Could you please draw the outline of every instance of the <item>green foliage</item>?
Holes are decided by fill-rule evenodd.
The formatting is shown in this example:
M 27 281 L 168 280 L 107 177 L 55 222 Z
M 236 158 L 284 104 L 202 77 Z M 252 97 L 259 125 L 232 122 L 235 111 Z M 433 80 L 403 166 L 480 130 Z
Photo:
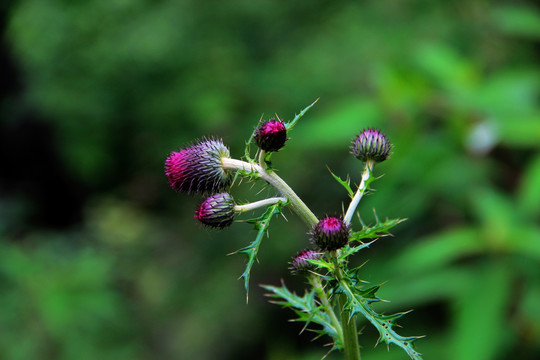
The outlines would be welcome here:
M 324 307 L 316 303 L 315 290 L 306 291 L 304 296 L 299 296 L 287 289 L 284 283 L 279 287 L 268 285 L 262 285 L 263 288 L 269 292 L 268 296 L 274 299 L 270 302 L 293 310 L 299 318 L 294 319 L 295 322 L 301 322 L 305 323 L 302 332 L 306 329 L 317 334 L 316 338 L 326 335 L 330 337 L 333 341 L 332 347 L 331 351 L 341 349 L 343 345 L 338 334 L 338 330 L 336 329 Z M 310 326 L 311 322 L 320 325 L 322 329 L 311 328 Z
M 418 360 L 422 359 L 421 355 L 414 348 L 413 343 L 417 340 L 424 336 L 411 336 L 405 337 L 401 336 L 395 332 L 394 326 L 398 326 L 395 321 L 409 312 L 402 312 L 389 315 L 383 315 L 379 314 L 372 309 L 371 304 L 381 300 L 375 295 L 379 289 L 379 285 L 364 289 L 354 285 L 360 281 L 356 278 L 357 272 L 351 273 L 345 272 L 344 276 L 344 280 L 338 283 L 336 293 L 343 293 L 347 297 L 346 310 L 350 311 L 351 317 L 356 314 L 360 314 L 368 320 L 379 332 L 379 337 L 377 344 L 382 341 L 388 344 L 394 344 L 402 348 L 408 354 L 411 359 Z
M 310 260 L 320 270 L 324 270 L 324 273 L 314 273 L 308 276 L 319 277 L 333 287 L 331 294 L 334 298 L 343 295 L 347 298 L 343 308 L 338 310 L 343 314 L 348 314 L 349 318 L 341 321 L 355 321 L 355 315 L 359 314 L 369 321 L 379 332 L 377 343 L 382 342 L 399 346 L 414 360 L 422 360 L 421 354 L 414 347 L 413 343 L 424 336 L 410 336 L 406 337 L 399 335 L 394 328 L 398 326 L 396 321 L 409 312 L 401 312 L 389 315 L 383 315 L 378 313 L 372 308 L 372 304 L 382 301 L 376 294 L 381 286 L 372 286 L 367 288 L 363 286 L 364 281 L 359 277 L 361 266 L 348 270 L 347 266 L 350 256 L 367 247 L 377 240 L 371 242 L 351 247 L 349 245 L 337 252 L 337 256 L 328 253 L 328 259 Z M 322 329 L 313 329 L 320 337 L 324 334 L 333 339 L 333 349 L 341 349 L 343 346 L 335 328 L 330 321 L 330 316 L 325 312 L 332 311 L 321 305 L 316 305 L 315 298 L 315 290 L 306 291 L 305 295 L 301 297 L 289 291 L 284 284 L 280 287 L 268 286 L 262 286 L 270 292 L 270 297 L 280 299 L 273 303 L 292 309 L 299 317 L 294 321 L 301 321 L 306 323 L 305 328 L 312 322 L 322 325 Z M 390 229 L 403 220 L 391 220 L 381 223 L 377 220 L 377 224 L 371 227 L 364 226 L 363 230 L 354 233 L 355 239 L 379 237 L 383 234 L 388 234 Z M 318 302 L 324 304 L 323 298 Z
M 246 267 L 241 276 L 244 280 L 244 285 L 246 293 L 246 300 L 249 300 L 249 284 L 251 268 L 257 259 L 257 255 L 264 235 L 267 235 L 270 224 L 270 221 L 274 215 L 281 214 L 283 204 L 279 202 L 268 207 L 264 214 L 256 218 L 246 220 L 247 223 L 254 224 L 254 227 L 257 232 L 256 238 L 249 245 L 234 252 L 234 254 L 245 254 L 247 257 L 247 262 Z

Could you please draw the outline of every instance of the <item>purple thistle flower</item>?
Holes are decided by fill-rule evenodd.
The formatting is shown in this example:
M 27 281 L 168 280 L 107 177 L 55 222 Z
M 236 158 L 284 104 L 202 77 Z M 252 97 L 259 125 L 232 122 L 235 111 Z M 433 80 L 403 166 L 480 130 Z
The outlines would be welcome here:
M 201 203 L 199 207 L 195 212 L 194 217 L 203 224 L 212 227 L 221 229 L 231 225 L 234 219 L 235 211 L 234 212 L 235 203 L 233 198 L 229 193 L 223 192 L 211 196 Z
M 284 146 L 287 139 L 287 131 L 285 125 L 283 121 L 272 118 L 271 120 L 264 122 L 256 129 L 255 134 L 255 139 L 258 146 L 261 149 L 268 152 L 276 152 Z
M 205 194 L 218 192 L 223 190 L 230 186 L 232 179 L 230 175 L 223 169 L 221 161 L 223 157 L 230 157 L 229 149 L 223 144 L 222 140 L 210 139 L 205 139 L 177 152 L 172 152 L 165 161 L 165 173 L 168 179 L 169 185 L 175 190 L 180 192 Z
M 309 260 L 317 260 L 322 258 L 322 254 L 314 250 L 306 249 L 301 251 L 295 255 L 290 263 L 291 267 L 289 268 L 293 274 L 302 273 L 307 272 L 316 268 L 316 265 L 312 264 Z
M 381 162 L 387 159 L 390 155 L 390 151 L 392 147 L 385 135 L 385 134 L 375 129 L 369 129 L 365 130 L 353 140 L 351 148 L 351 153 L 357 158 L 363 161 L 371 160 L 377 162 Z
M 324 251 L 330 251 L 339 249 L 347 244 L 350 234 L 350 227 L 340 218 L 331 216 L 327 216 L 319 221 L 314 227 L 310 234 L 312 235 L 311 241 L 320 249 Z

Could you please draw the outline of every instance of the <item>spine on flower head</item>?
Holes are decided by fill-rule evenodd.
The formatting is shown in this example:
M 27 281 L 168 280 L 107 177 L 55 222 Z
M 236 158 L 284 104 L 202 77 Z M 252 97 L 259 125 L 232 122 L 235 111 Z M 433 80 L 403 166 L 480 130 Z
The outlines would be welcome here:
M 339 249 L 346 245 L 348 242 L 350 234 L 350 227 L 340 218 L 332 216 L 327 216 L 319 221 L 314 227 L 311 233 L 311 239 L 313 244 L 319 249 L 323 251 L 331 251 Z
M 351 153 L 357 158 L 363 161 L 369 161 L 381 162 L 387 159 L 390 155 L 391 145 L 385 135 L 385 134 L 375 129 L 369 129 L 365 130 L 353 140 L 351 148 Z
M 278 119 L 272 118 L 271 120 L 261 123 L 257 128 L 255 132 L 255 140 L 259 148 L 267 152 L 276 152 L 284 146 L 287 139 L 287 131 L 284 122 Z
M 203 201 L 195 212 L 194 217 L 203 224 L 212 227 L 221 229 L 231 225 L 234 219 L 235 211 L 234 212 L 235 205 L 234 198 L 228 193 L 224 192 L 222 193 L 214 194 Z
M 322 255 L 321 253 L 311 249 L 306 249 L 301 251 L 295 255 L 290 263 L 290 269 L 293 274 L 298 274 L 305 273 L 316 268 L 316 266 L 308 260 L 317 260 L 321 259 Z
M 168 179 L 169 185 L 175 190 L 180 192 L 208 194 L 223 191 L 231 185 L 232 178 L 230 174 L 223 169 L 221 159 L 230 157 L 229 149 L 223 144 L 222 140 L 210 139 L 204 139 L 195 144 L 170 154 L 165 162 L 165 173 Z

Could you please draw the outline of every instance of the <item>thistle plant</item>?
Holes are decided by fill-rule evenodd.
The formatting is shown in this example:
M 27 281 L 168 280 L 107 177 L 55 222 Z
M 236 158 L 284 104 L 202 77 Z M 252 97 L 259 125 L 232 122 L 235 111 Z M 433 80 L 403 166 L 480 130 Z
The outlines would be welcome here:
M 195 211 L 194 218 L 206 226 L 221 230 L 233 224 L 236 217 L 248 211 L 259 209 L 261 215 L 242 220 L 254 226 L 256 233 L 255 240 L 233 253 L 245 255 L 247 259 L 245 269 L 241 276 L 248 300 L 251 271 L 255 262 L 263 239 L 267 233 L 273 217 L 282 214 L 287 207 L 307 225 L 305 248 L 299 250 L 289 263 L 292 274 L 305 277 L 307 287 L 301 296 L 287 288 L 283 281 L 280 286 L 262 285 L 272 302 L 292 310 L 297 316 L 296 321 L 305 323 L 304 328 L 314 332 L 317 337 L 328 336 L 332 342 L 330 351 L 342 351 L 346 360 L 357 360 L 361 357 L 358 342 L 357 317 L 363 317 L 379 331 L 378 343 L 394 344 L 402 349 L 414 360 L 423 359 L 413 344 L 422 336 L 403 336 L 396 333 L 397 321 L 409 311 L 389 315 L 378 313 L 372 306 L 381 300 L 377 295 L 380 285 L 371 286 L 361 278 L 362 266 L 351 267 L 351 258 L 383 236 L 389 235 L 392 228 L 404 220 L 391 218 L 381 222 L 376 215 L 374 224 L 365 224 L 358 215 L 360 228 L 356 231 L 352 222 L 362 198 L 375 179 L 373 171 L 376 164 L 390 158 L 392 146 L 385 134 L 376 129 L 363 130 L 352 141 L 349 152 L 361 161 L 364 166 L 359 186 L 354 191 L 349 180 L 344 180 L 332 173 L 333 178 L 344 187 L 351 199 L 344 214 L 318 218 L 285 181 L 277 174 L 271 161 L 272 153 L 283 149 L 288 139 L 287 135 L 307 111 L 314 105 L 316 101 L 304 109 L 289 122 L 274 118 L 260 122 L 247 142 L 242 159 L 231 158 L 229 150 L 220 139 L 205 138 L 169 155 L 165 162 L 165 173 L 172 189 L 187 194 L 198 194 L 206 197 Z M 230 191 L 238 177 L 254 181 L 261 181 L 275 189 L 275 196 L 243 204 L 236 203 Z M 258 147 L 253 155 L 251 149 L 253 144 Z

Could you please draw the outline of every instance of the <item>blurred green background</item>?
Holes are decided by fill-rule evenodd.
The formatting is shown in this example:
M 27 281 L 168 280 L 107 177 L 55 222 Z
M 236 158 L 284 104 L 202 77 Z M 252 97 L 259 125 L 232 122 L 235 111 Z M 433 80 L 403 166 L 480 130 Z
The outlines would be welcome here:
M 431 0 L 369 1 L 301 1 L 87 0 L 23 0 L 2 2 L 0 137 L 0 358 L 9 360 L 292 359 L 321 359 L 327 339 L 312 340 L 312 334 L 297 335 L 302 325 L 287 322 L 294 314 L 269 303 L 257 284 L 285 284 L 302 293 L 303 281 L 288 274 L 287 263 L 295 252 L 309 245 L 304 224 L 292 214 L 274 221 L 252 273 L 251 301 L 246 306 L 242 280 L 244 257 L 225 255 L 248 244 L 256 234 L 247 223 L 239 223 L 221 233 L 202 228 L 191 217 L 201 198 L 175 194 L 167 185 L 162 166 L 168 153 L 202 136 L 221 136 L 235 157 L 241 157 L 245 143 L 259 119 L 278 115 L 286 121 L 317 98 L 321 99 L 296 126 L 286 147 L 273 157 L 275 167 L 318 216 L 340 212 L 348 196 L 326 169 L 359 182 L 362 164 L 347 153 L 351 138 L 365 127 L 380 127 L 395 144 L 393 157 L 376 167 L 375 191 L 362 202 L 360 212 L 365 223 L 373 222 L 373 207 L 380 217 L 409 218 L 354 261 L 365 262 L 364 279 L 382 284 L 381 296 L 391 301 L 376 308 L 384 312 L 416 309 L 401 321 L 403 335 L 428 335 L 416 344 L 427 360 L 540 359 L 540 27 L 540 9 L 536 1 Z M 378 336 L 368 324 L 361 324 L 363 360 L 408 358 L 399 348 L 373 347 Z M 238 200 L 257 200 L 273 192 L 244 183 L 232 190 Z M 337 352 L 328 359 L 341 359 Z

